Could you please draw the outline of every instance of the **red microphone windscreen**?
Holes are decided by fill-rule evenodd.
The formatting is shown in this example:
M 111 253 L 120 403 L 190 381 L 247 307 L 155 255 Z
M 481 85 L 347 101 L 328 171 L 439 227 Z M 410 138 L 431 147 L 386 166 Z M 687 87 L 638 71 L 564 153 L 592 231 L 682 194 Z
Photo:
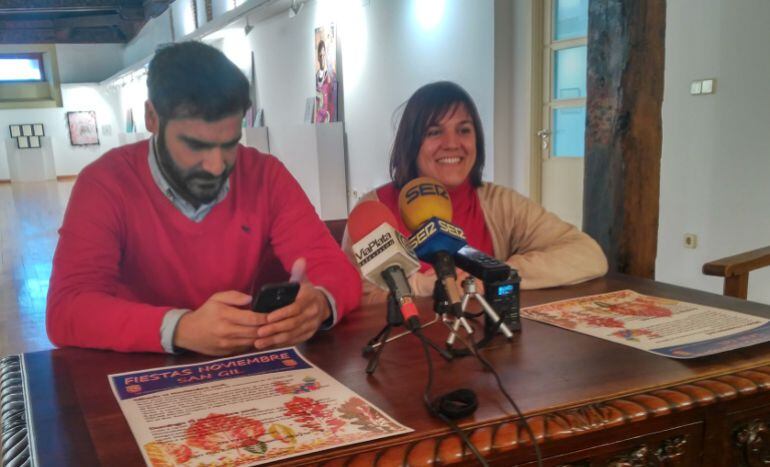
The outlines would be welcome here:
M 347 223 L 348 233 L 353 244 L 368 234 L 383 223 L 387 223 L 397 229 L 398 224 L 395 216 L 386 205 L 379 201 L 373 200 L 368 200 L 360 203 L 350 212 Z

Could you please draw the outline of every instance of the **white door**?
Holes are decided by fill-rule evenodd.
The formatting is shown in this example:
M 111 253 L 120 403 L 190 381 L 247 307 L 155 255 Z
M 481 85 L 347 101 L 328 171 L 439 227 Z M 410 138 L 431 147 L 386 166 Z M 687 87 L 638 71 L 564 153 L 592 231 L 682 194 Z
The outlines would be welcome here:
M 542 126 L 538 134 L 541 138 L 540 169 L 541 202 L 546 209 L 555 213 L 566 221 L 581 227 L 582 219 L 584 148 L 586 120 L 587 34 L 588 0 L 547 0 L 544 14 L 543 71 L 543 93 Z

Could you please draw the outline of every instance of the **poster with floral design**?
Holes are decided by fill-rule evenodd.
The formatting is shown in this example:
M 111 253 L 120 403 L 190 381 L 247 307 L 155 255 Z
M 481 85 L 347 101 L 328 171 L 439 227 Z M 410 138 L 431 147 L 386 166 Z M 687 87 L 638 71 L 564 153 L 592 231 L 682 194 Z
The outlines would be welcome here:
M 770 341 L 770 320 L 755 316 L 728 310 L 640 294 L 630 289 L 571 299 L 521 309 L 522 317 L 567 329 L 664 356 L 684 359 L 705 356 Z
M 109 375 L 109 382 L 146 462 L 150 467 L 215 465 L 244 466 L 259 465 L 323 450 L 410 432 L 410 428 L 405 427 L 309 362 L 294 347 L 199 363 Z

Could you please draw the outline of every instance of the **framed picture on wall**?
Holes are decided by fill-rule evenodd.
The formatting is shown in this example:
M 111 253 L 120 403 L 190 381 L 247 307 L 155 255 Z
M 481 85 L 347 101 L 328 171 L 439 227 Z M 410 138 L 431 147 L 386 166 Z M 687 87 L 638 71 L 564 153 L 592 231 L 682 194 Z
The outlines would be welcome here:
M 38 136 L 30 136 L 29 139 L 29 147 L 32 148 L 40 148 L 41 146 L 40 137 Z
M 336 70 L 336 57 L 337 53 L 336 40 L 336 25 L 332 23 L 315 29 L 315 44 L 314 49 L 317 54 L 314 58 L 315 68 L 315 78 L 316 94 L 315 109 L 313 123 L 338 122 L 337 105 L 337 94 L 338 84 Z
M 21 126 L 19 125 L 10 125 L 9 128 L 11 137 L 14 138 L 21 136 Z
M 43 136 L 45 135 L 44 130 L 44 125 L 42 124 L 34 124 L 33 127 L 33 135 L 36 136 Z
M 67 118 L 70 140 L 72 146 L 99 145 L 99 141 L 95 111 L 78 111 L 76 112 L 67 112 Z
M 17 140 L 17 147 L 20 149 L 25 149 L 29 148 L 29 144 L 28 137 L 26 136 L 20 136 L 16 138 Z
M 32 124 L 24 124 L 22 126 L 21 124 L 22 130 L 22 135 L 25 136 L 32 136 L 33 134 Z

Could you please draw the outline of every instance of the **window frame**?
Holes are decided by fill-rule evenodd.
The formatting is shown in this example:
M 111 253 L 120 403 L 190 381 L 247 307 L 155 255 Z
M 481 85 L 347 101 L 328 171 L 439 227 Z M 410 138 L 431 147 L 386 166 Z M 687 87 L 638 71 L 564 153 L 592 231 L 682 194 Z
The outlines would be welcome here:
M 553 151 L 555 146 L 553 133 L 554 127 L 553 115 L 555 109 L 582 107 L 586 106 L 587 97 L 563 99 L 555 99 L 554 89 L 555 85 L 555 69 L 554 65 L 556 52 L 560 50 L 587 45 L 587 35 L 559 40 L 554 40 L 554 31 L 556 16 L 556 0 L 546 0 L 543 15 L 542 55 L 543 65 L 542 87 L 543 105 L 541 126 L 546 133 L 547 141 L 547 147 L 542 147 L 543 143 L 539 134 L 537 139 L 541 146 L 541 158 L 546 159 L 584 158 L 578 155 L 554 156 Z
M 0 79 L 0 84 L 38 83 L 43 83 L 47 82 L 47 77 L 45 65 L 44 54 L 39 52 L 24 52 L 22 53 L 0 53 L 0 61 L 8 59 L 21 59 L 36 60 L 38 63 L 41 77 L 38 79 L 4 80 Z

